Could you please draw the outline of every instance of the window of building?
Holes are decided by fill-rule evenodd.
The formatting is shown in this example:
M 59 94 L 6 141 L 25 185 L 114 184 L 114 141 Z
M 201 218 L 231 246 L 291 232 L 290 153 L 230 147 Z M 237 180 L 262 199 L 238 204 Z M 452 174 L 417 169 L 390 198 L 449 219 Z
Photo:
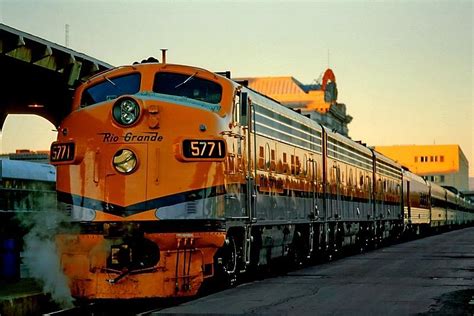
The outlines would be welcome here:
M 438 160 L 438 156 L 434 156 L 434 161 L 437 162 Z
M 444 162 L 444 157 L 442 154 L 440 157 L 440 162 Z
M 434 157 L 432 156 L 430 156 L 430 162 L 433 162 L 434 161 Z
M 420 158 L 421 163 L 422 162 L 424 162 L 424 157 L 422 155 Z
M 444 182 L 445 180 L 445 176 L 444 175 L 440 175 L 439 179 L 440 177 L 440 182 Z

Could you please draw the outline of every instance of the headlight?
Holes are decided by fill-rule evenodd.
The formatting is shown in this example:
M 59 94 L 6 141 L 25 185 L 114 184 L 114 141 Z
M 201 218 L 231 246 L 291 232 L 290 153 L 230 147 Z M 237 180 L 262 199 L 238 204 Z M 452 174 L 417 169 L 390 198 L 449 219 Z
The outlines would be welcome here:
M 96 218 L 96 214 L 95 210 L 89 208 L 73 205 L 72 208 L 71 212 L 71 216 L 73 221 L 92 221 Z
M 130 150 L 126 149 L 121 149 L 123 150 L 120 150 L 114 155 L 113 160 L 113 164 L 115 168 L 118 172 L 127 174 L 130 173 L 135 170 L 135 169 L 137 165 L 137 159 L 135 154 Z
M 112 111 L 113 117 L 118 124 L 127 126 L 131 125 L 137 121 L 139 117 L 140 113 L 140 108 L 137 102 L 133 98 L 125 97 L 116 101 L 113 107 Z

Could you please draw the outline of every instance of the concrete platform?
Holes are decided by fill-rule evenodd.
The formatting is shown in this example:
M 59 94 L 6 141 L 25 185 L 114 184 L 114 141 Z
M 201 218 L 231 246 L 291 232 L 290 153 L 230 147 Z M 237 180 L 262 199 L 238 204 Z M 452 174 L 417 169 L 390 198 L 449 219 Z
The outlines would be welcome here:
M 0 316 L 8 316 L 12 315 L 16 316 L 27 315 L 40 315 L 46 308 L 50 306 L 49 297 L 43 293 L 41 287 L 32 279 L 22 279 L 15 282 L 8 282 L 0 281 Z
M 171 314 L 214 315 L 230 314 L 235 315 L 411 315 L 415 314 L 432 315 L 474 315 L 474 227 L 460 230 L 392 246 L 363 254 L 349 257 L 330 263 L 301 269 L 284 276 L 246 284 L 174 307 L 162 310 L 153 315 Z

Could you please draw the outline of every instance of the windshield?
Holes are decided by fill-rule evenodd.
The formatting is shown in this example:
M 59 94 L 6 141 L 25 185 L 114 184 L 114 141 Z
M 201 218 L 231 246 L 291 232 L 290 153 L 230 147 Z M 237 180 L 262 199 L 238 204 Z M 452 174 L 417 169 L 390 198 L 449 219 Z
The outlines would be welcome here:
M 217 104 L 221 101 L 222 91 L 222 87 L 218 84 L 212 81 L 196 77 L 196 74 L 189 75 L 185 74 L 172 73 L 158 72 L 155 76 L 153 91 L 158 93 L 170 95 L 181 96 L 213 104 Z
M 111 100 L 123 95 L 134 94 L 138 92 L 140 88 L 140 73 L 134 73 L 123 76 L 111 78 L 104 76 L 105 80 L 88 88 L 83 92 L 81 102 L 81 106 L 86 106 L 94 104 L 108 100 Z

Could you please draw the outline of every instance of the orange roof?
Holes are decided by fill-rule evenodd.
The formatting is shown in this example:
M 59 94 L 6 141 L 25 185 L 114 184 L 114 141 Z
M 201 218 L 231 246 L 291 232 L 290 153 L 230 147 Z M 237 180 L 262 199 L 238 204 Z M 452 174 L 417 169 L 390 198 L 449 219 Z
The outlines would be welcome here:
M 244 79 L 249 81 L 248 86 L 253 89 L 265 95 L 295 94 L 303 94 L 307 93 L 301 88 L 302 84 L 292 77 L 260 77 L 258 78 L 252 78 Z
M 336 104 L 337 92 L 335 84 L 335 76 L 331 69 L 327 69 L 324 75 L 322 85 L 318 83 L 314 84 L 303 84 L 291 76 L 269 77 L 237 78 L 235 80 L 240 81 L 247 80 L 249 88 L 253 89 L 278 101 L 284 105 L 293 108 L 303 108 L 309 111 L 317 111 L 321 113 L 327 113 L 332 105 Z M 333 83 L 328 93 L 332 96 L 331 100 L 326 100 L 326 91 L 322 88 L 327 86 L 329 80 Z

